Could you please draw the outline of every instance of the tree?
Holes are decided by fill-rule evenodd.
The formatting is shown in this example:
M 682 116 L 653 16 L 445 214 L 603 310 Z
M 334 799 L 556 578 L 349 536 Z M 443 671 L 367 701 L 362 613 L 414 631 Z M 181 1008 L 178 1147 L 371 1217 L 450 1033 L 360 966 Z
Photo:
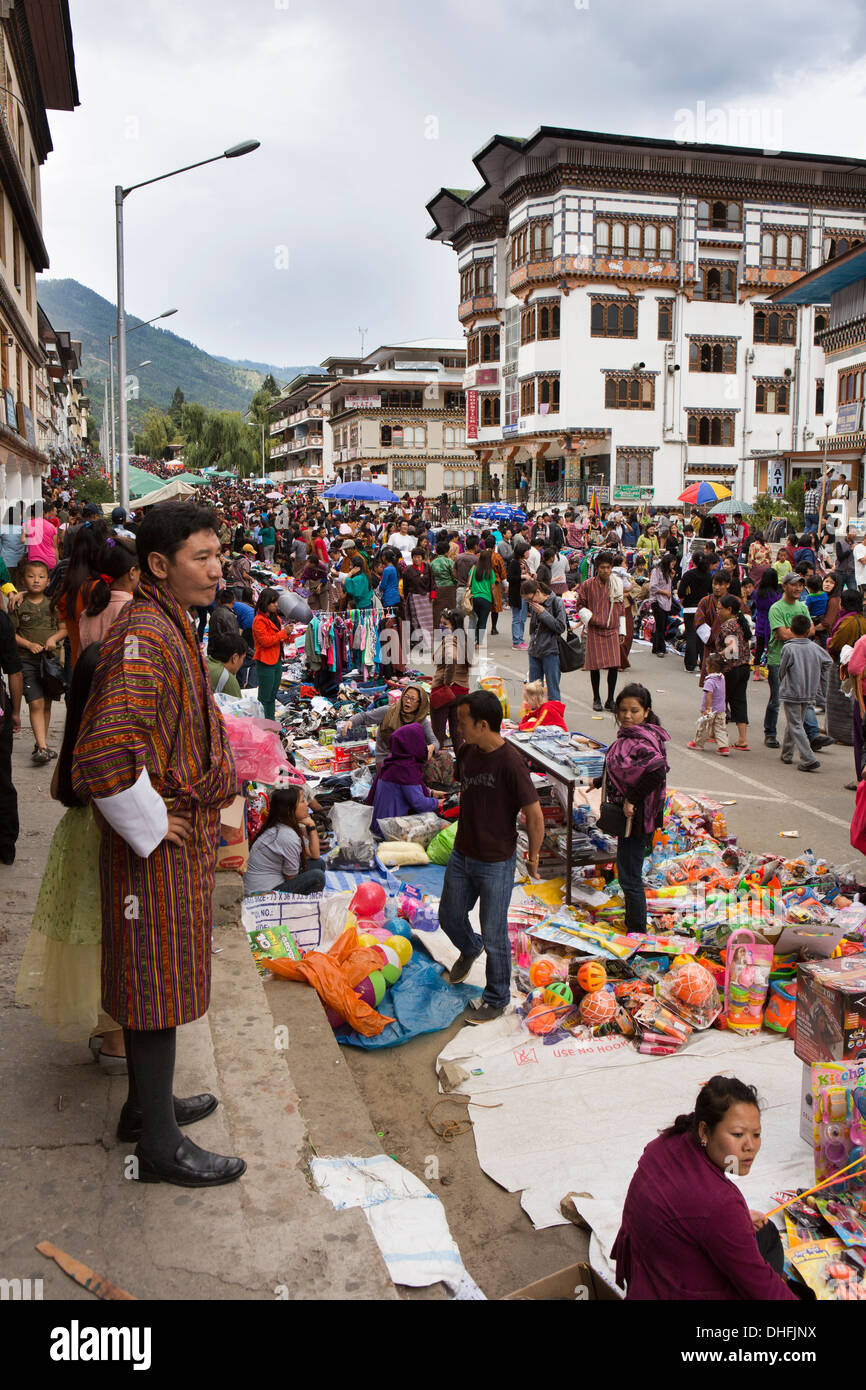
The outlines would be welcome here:
M 87 439 L 89 448 L 94 452 L 99 451 L 100 437 L 100 432 L 98 424 L 94 416 L 88 412 L 87 417 Z
M 103 476 L 95 472 L 90 472 L 82 479 L 76 480 L 75 488 L 77 501 L 83 503 L 88 502 L 98 504 L 113 501 L 113 495 L 110 486 Z
M 253 431 L 245 426 L 239 413 L 229 412 L 206 411 L 199 405 L 184 406 L 184 431 L 186 438 L 184 449 L 184 464 L 189 471 L 200 471 L 212 466 L 227 471 L 236 471 L 244 475 L 257 471 L 260 463 Z
M 153 459 L 162 459 L 175 434 L 174 423 L 170 415 L 166 415 L 155 408 L 151 408 L 144 414 L 141 432 L 135 436 L 134 445 L 136 452 Z
M 262 392 L 267 392 L 271 398 L 278 396 L 281 389 L 272 374 L 268 373 L 265 377 L 261 389 Z
M 171 404 L 168 413 L 178 429 L 181 424 L 182 412 L 185 401 L 185 397 L 183 391 L 178 387 L 176 387 L 173 395 Z

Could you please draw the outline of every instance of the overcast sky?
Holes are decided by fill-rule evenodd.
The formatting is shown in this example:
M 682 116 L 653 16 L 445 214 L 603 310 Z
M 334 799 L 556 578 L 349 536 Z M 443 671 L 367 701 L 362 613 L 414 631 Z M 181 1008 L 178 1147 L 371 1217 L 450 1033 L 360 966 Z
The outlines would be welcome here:
M 424 239 L 431 225 L 424 205 L 441 186 L 477 187 L 472 157 L 494 133 L 526 136 L 541 124 L 682 139 L 685 109 L 695 113 L 695 138 L 749 144 L 750 123 L 736 113 L 751 109 L 771 148 L 862 157 L 866 119 L 866 14 L 860 0 L 818 6 L 811 0 L 655 0 L 380 0 L 368 6 L 337 0 L 70 0 L 81 105 L 74 114 L 49 114 L 55 148 L 42 172 L 45 233 L 54 277 L 73 277 L 115 299 L 113 190 L 218 152 L 246 138 L 260 138 L 262 149 L 238 161 L 224 161 L 130 195 L 126 203 L 127 311 L 144 319 L 174 305 L 180 311 L 168 327 L 213 353 L 293 365 L 359 349 L 358 326 L 367 328 L 367 347 L 419 337 L 459 335 L 454 252 Z M 700 134 L 700 102 L 708 113 L 722 109 L 726 124 Z

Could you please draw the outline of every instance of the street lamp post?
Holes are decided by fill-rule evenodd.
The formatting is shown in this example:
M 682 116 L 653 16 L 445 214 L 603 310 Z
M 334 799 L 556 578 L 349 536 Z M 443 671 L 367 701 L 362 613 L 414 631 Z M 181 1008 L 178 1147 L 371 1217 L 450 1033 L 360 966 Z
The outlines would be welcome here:
M 120 504 L 125 508 L 129 508 L 129 470 L 127 431 L 127 413 L 125 395 L 126 365 L 126 337 L 124 291 L 124 240 L 123 207 L 126 196 L 137 189 L 225 158 L 229 159 L 243 156 L 259 148 L 260 142 L 251 140 L 229 148 L 220 154 L 125 188 L 119 184 L 115 188 L 115 207 L 117 282 L 117 332 L 119 431 L 119 478 Z
M 114 387 L 114 344 L 117 340 L 117 334 L 111 334 L 108 340 L 108 352 L 110 391 L 110 445 L 111 449 L 110 472 L 112 491 L 116 489 L 115 462 L 116 457 L 115 446 L 115 410 Z M 129 330 L 130 333 L 178 313 L 177 309 L 173 308 L 138 324 Z

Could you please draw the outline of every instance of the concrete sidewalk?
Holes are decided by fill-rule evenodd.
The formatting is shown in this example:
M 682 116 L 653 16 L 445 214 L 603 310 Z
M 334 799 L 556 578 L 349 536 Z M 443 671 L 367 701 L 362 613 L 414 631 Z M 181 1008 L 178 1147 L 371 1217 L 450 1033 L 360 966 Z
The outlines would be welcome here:
M 219 874 L 215 891 L 215 948 L 212 1001 L 208 1017 L 179 1030 L 176 1094 L 212 1090 L 222 1100 L 217 1112 L 189 1132 L 198 1144 L 247 1159 L 248 1173 L 237 1183 L 207 1192 L 166 1185 L 140 1185 L 123 1177 L 125 1152 L 113 1133 L 126 1088 L 125 1078 L 110 1079 L 92 1062 L 86 1044 L 58 1044 L 30 1011 L 14 1006 L 15 980 L 54 827 L 63 811 L 47 794 L 51 770 L 32 767 L 27 731 L 16 742 L 13 768 L 21 805 L 22 831 L 14 867 L 0 867 L 0 901 L 4 907 L 0 954 L 0 1085 L 3 1097 L 0 1174 L 5 1196 L 0 1250 L 0 1278 L 42 1279 L 45 1299 L 87 1301 L 93 1297 L 34 1249 L 46 1239 L 140 1299 L 391 1299 L 399 1298 L 361 1210 L 337 1211 L 311 1187 L 306 1160 L 312 1151 L 339 1156 L 380 1152 L 363 1104 L 314 992 L 301 985 L 261 982 L 240 926 L 240 879 Z M 303 1114 L 289 1066 L 303 1068 L 302 1092 L 310 1099 Z M 277 1023 L 288 1027 L 289 1048 L 270 1011 L 269 998 L 277 1005 Z M 59 747 L 59 728 L 50 740 Z

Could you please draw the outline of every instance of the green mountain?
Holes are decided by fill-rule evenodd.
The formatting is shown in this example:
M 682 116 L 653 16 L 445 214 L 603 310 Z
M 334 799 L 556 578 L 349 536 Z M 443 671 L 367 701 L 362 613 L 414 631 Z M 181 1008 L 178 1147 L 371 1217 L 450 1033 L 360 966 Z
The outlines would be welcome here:
M 196 401 L 210 409 L 245 411 L 269 370 L 281 386 L 305 368 L 255 366 L 213 356 L 158 324 L 132 329 L 142 321 L 127 314 L 127 353 L 128 373 L 139 377 L 139 398 L 128 403 L 131 426 L 136 429 L 143 414 L 152 407 L 167 411 L 177 386 L 188 402 Z M 82 375 L 88 380 L 92 414 L 100 421 L 108 369 L 108 338 L 116 332 L 116 306 L 74 279 L 39 279 L 37 283 L 37 298 L 56 331 L 67 331 L 82 344 Z M 151 364 L 136 372 L 137 363 L 147 361 Z

